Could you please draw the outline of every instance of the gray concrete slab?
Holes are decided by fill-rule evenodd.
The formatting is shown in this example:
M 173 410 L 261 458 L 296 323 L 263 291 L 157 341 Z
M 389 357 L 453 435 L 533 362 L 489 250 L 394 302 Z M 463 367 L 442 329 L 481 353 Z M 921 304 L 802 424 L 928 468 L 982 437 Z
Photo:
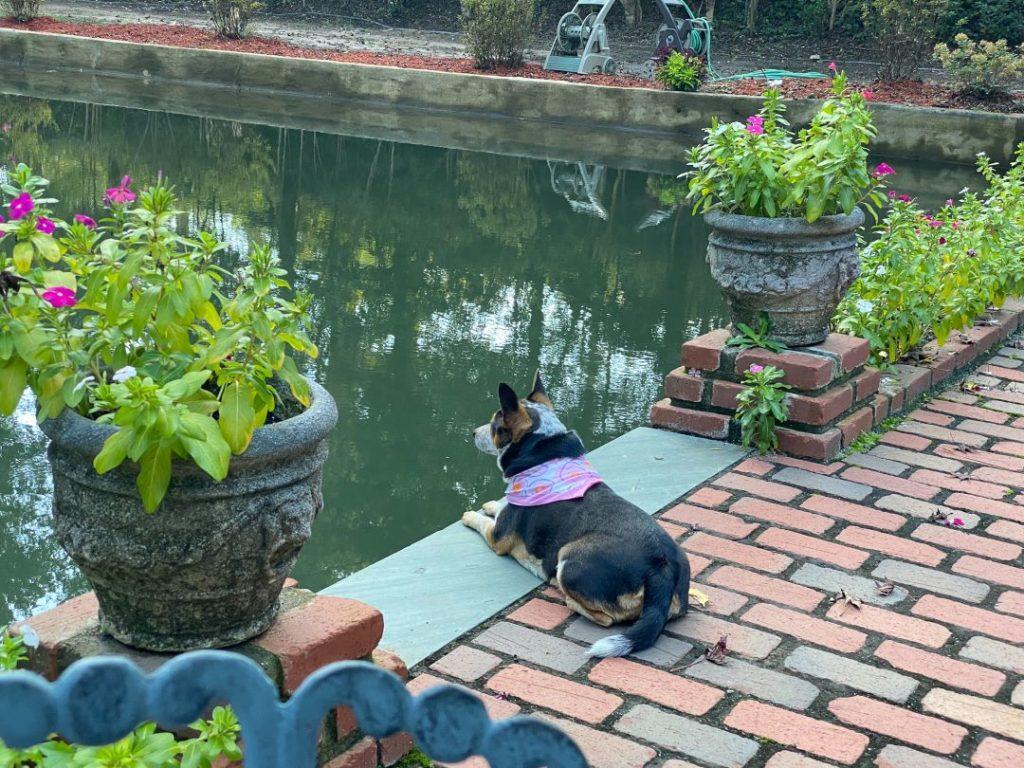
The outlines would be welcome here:
M 382 645 L 396 651 L 411 667 L 539 586 L 540 581 L 512 560 L 494 555 L 475 532 L 457 522 L 326 588 L 322 593 L 362 600 L 382 610 L 386 624 Z M 589 453 L 589 458 L 611 487 L 651 515 L 694 487 L 743 458 L 747 452 L 735 445 L 645 427 L 636 429 Z M 453 510 L 453 518 L 459 517 L 463 510 Z

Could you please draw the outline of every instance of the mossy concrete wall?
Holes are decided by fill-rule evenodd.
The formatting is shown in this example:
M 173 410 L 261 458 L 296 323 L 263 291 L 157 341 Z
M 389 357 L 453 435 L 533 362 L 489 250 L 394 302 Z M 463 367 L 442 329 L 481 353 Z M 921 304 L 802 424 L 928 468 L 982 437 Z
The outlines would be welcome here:
M 758 108 L 759 98 L 718 94 L 683 94 L 640 88 L 617 88 L 570 82 L 439 72 L 209 50 L 191 49 L 0 29 L 0 61 L 3 65 L 2 81 L 17 76 L 16 71 L 73 71 L 132 78 L 136 89 L 140 81 L 157 93 L 170 86 L 204 85 L 234 91 L 234 102 L 271 100 L 277 95 L 315 97 L 308 110 L 321 113 L 326 122 L 338 111 L 351 120 L 353 111 L 396 107 L 411 108 L 406 119 L 417 122 L 442 112 L 465 123 L 468 116 L 485 120 L 510 117 L 539 124 L 514 127 L 517 144 L 543 146 L 557 139 L 559 125 L 606 135 L 599 143 L 613 154 L 620 145 L 634 145 L 621 154 L 668 145 L 671 139 L 692 138 L 715 116 L 725 120 L 743 119 Z M 1024 136 L 1024 116 L 906 107 L 878 103 L 874 106 L 878 135 L 873 149 L 886 157 L 970 163 L 981 150 L 1005 163 Z M 815 101 L 793 101 L 788 112 L 793 124 L 804 124 L 816 108 Z

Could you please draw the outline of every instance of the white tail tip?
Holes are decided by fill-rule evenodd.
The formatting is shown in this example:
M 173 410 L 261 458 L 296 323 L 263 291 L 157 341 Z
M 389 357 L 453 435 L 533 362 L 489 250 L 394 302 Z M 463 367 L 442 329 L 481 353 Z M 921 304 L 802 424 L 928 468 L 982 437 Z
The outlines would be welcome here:
M 610 657 L 620 657 L 629 655 L 633 648 L 633 644 L 631 640 L 624 635 L 618 634 L 607 637 L 597 641 L 592 645 L 588 651 L 588 656 L 605 658 Z

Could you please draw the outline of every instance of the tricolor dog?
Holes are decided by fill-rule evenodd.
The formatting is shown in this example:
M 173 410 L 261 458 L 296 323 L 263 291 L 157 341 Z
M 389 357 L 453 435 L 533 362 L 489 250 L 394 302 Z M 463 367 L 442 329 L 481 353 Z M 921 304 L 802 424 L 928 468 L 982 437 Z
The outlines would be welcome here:
M 478 532 L 498 555 L 510 555 L 537 576 L 561 589 L 570 608 L 603 627 L 622 622 L 636 622 L 622 633 L 599 640 L 590 649 L 591 656 L 623 656 L 646 649 L 655 643 L 669 619 L 687 613 L 690 573 L 689 560 L 667 533 L 647 514 L 610 490 L 584 456 L 584 447 L 576 433 L 567 429 L 555 414 L 538 372 L 530 395 L 521 400 L 509 385 L 502 383 L 497 390 L 500 406 L 489 422 L 474 431 L 474 441 L 481 451 L 498 457 L 498 465 L 508 483 L 506 502 L 487 502 L 480 511 L 466 511 L 461 521 Z

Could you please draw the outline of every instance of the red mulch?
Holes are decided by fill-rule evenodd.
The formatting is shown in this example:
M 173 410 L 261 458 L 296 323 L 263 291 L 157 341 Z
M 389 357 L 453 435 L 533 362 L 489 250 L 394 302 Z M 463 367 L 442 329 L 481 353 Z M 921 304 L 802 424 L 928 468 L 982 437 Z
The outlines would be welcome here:
M 517 68 L 498 68 L 482 72 L 467 58 L 430 57 L 357 51 L 341 52 L 296 46 L 276 39 L 252 36 L 241 40 L 221 39 L 209 30 L 182 25 L 133 23 L 129 24 L 102 24 L 71 22 L 42 17 L 25 23 L 0 18 L 0 27 L 191 48 L 225 50 L 303 58 L 441 71 L 581 82 L 611 86 L 660 89 L 660 84 L 635 75 L 578 75 L 546 71 L 539 64 L 529 63 Z M 981 101 L 959 96 L 947 87 L 915 81 L 900 81 L 887 83 L 876 82 L 863 87 L 871 90 L 875 101 L 925 107 L 946 107 L 1004 112 L 1024 112 L 1024 102 L 1009 100 L 1001 102 Z M 784 97 L 791 98 L 823 98 L 828 95 L 829 83 L 824 79 L 785 79 L 781 88 Z M 747 79 L 735 81 L 722 81 L 706 85 L 702 90 L 748 95 L 760 95 L 767 85 L 763 79 Z
M 958 95 L 948 87 L 911 80 L 889 82 L 877 82 L 859 86 L 870 93 L 873 101 L 925 107 L 940 107 L 1005 112 L 1024 112 L 1024 104 L 1009 99 L 1005 101 L 984 101 Z M 830 81 L 826 79 L 784 79 L 780 89 L 784 97 L 794 99 L 820 99 L 829 95 Z M 746 95 L 760 95 L 766 87 L 765 79 L 746 79 L 735 81 L 722 81 L 706 86 L 704 90 Z
M 224 50 L 302 58 L 462 73 L 469 73 L 584 82 L 594 84 L 625 87 L 660 88 L 658 84 L 637 76 L 599 75 L 579 75 L 546 71 L 540 65 L 529 63 L 517 68 L 504 67 L 484 71 L 476 69 L 471 58 L 430 57 L 355 51 L 340 52 L 297 46 L 274 39 L 252 36 L 239 40 L 219 39 L 212 31 L 183 25 L 134 23 L 126 24 L 103 24 L 71 22 L 42 17 L 23 24 L 10 19 L 0 19 L 0 27 L 142 43 L 151 43 L 179 47 Z

